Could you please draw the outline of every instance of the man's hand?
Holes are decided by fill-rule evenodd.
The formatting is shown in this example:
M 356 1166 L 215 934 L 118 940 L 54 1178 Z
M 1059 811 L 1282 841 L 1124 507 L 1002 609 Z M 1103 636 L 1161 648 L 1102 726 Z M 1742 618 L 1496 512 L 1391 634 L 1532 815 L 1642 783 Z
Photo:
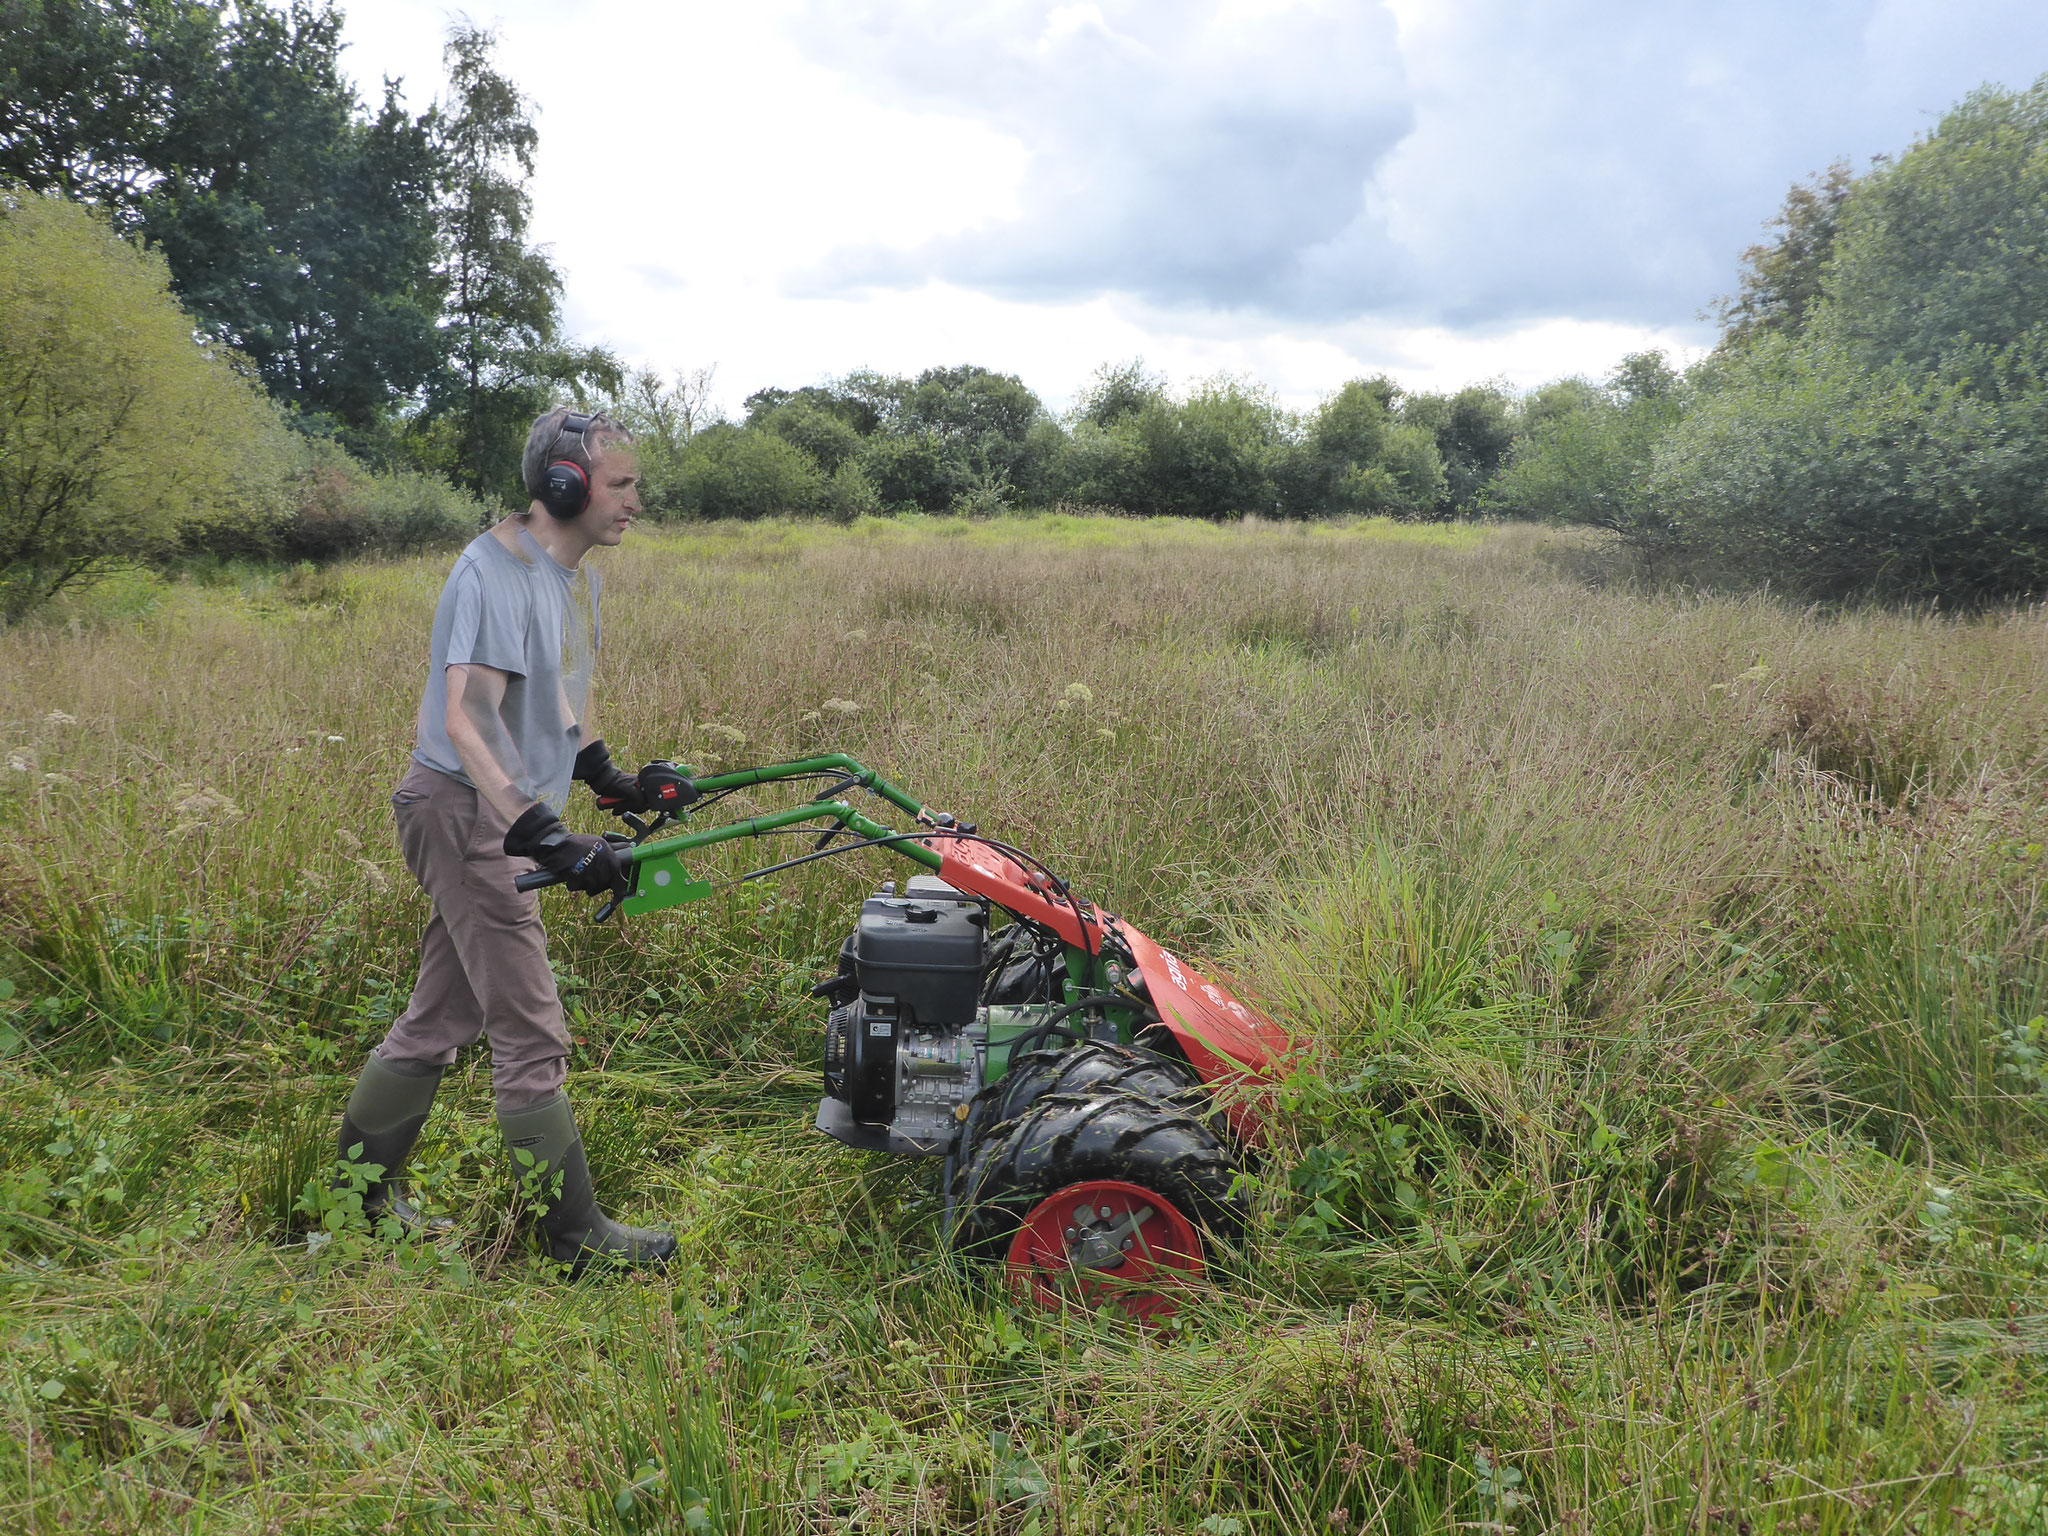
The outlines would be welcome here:
M 606 745 L 601 739 L 593 741 L 580 750 L 575 761 L 572 778 L 589 784 L 602 807 L 616 814 L 644 812 L 652 807 L 640 781 L 616 765 L 611 759 Z
M 601 836 L 570 833 L 545 803 L 533 805 L 514 822 L 504 838 L 503 847 L 508 856 L 530 858 L 558 877 L 570 889 L 589 894 L 615 893 L 622 896 L 630 893 L 630 880 L 613 847 Z

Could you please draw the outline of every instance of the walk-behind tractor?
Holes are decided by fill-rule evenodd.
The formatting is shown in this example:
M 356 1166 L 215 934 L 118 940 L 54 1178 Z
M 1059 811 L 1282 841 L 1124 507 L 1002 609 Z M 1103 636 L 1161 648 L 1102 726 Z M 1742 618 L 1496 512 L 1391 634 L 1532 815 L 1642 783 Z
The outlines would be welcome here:
M 918 802 L 848 756 L 836 754 L 704 777 L 660 763 L 641 774 L 661 809 L 648 819 L 627 815 L 634 837 L 616 834 L 629 889 L 606 900 L 596 917 L 643 914 L 703 898 L 718 888 L 864 848 L 891 848 L 924 870 L 869 897 L 839 953 L 837 972 L 812 989 L 827 1004 L 818 1130 L 855 1149 L 945 1159 L 946 1225 L 951 1242 L 970 1255 L 1006 1260 L 1014 1286 L 1045 1304 L 1112 1302 L 1151 1322 L 1172 1313 L 1177 1292 L 1202 1273 L 1210 1244 L 1236 1241 L 1246 1214 L 1238 1177 L 1261 1134 L 1262 1093 L 1291 1044 L 1273 1023 L 1126 922 L 1079 897 L 1038 859 Z M 813 835 L 811 851 L 714 884 L 692 874 L 683 861 L 697 850 L 733 839 Z M 764 784 L 820 782 L 815 799 L 785 810 L 663 836 L 678 817 L 693 821 L 726 797 Z M 865 816 L 841 796 L 867 791 L 917 822 L 902 833 Z M 517 881 L 527 891 L 555 882 L 539 871 Z

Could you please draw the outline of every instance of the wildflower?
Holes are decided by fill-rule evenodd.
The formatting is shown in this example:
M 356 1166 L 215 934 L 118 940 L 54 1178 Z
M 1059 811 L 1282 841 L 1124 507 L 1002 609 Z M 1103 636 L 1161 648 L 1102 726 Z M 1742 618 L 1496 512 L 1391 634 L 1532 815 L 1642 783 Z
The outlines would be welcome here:
M 178 816 L 191 823 L 198 824 L 210 819 L 229 820 L 239 819 L 242 813 L 232 800 L 212 789 L 202 787 L 175 803 L 173 808 Z
M 52 709 L 44 716 L 44 723 L 51 725 L 77 725 L 77 718 L 67 712 Z
M 863 629 L 856 628 L 848 631 L 841 637 L 844 642 L 859 644 L 865 644 L 869 638 L 867 632 Z
M 373 887 L 379 890 L 389 889 L 389 878 L 381 867 L 365 857 L 359 857 L 355 861 Z
M 859 702 L 841 698 L 827 698 L 820 707 L 825 712 L 841 716 L 850 716 L 859 712 L 863 707 Z
M 700 733 L 716 736 L 735 747 L 744 746 L 748 739 L 744 733 L 728 725 L 716 722 L 706 722 L 699 725 Z
M 1101 739 L 1112 742 L 1116 739 L 1114 730 L 1105 728 L 1098 728 L 1094 735 Z
M 25 773 L 33 771 L 33 763 L 26 755 L 18 752 L 8 754 L 8 766 L 12 771 Z
M 336 829 L 335 835 L 336 841 L 348 852 L 352 854 L 359 853 L 362 847 L 361 839 L 352 831 L 346 828 Z
M 823 717 L 819 710 L 809 710 L 802 713 L 799 720 L 806 723 L 821 721 Z
M 325 737 L 325 742 L 338 744 L 344 742 L 345 738 L 342 735 L 330 734 Z
M 1069 684 L 1064 691 L 1064 699 L 1076 702 L 1084 705 L 1093 702 L 1093 691 L 1084 683 L 1076 681 Z

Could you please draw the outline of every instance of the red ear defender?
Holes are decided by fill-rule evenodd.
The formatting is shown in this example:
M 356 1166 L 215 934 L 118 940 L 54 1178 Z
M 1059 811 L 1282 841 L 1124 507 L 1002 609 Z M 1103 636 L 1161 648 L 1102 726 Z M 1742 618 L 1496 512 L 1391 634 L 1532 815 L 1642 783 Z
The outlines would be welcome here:
M 538 499 L 551 515 L 566 520 L 579 516 L 589 503 L 590 488 L 587 476 L 580 466 L 569 460 L 557 460 L 547 466 Z
M 543 475 L 537 499 L 555 517 L 566 520 L 579 516 L 589 504 L 591 492 L 588 476 L 582 466 L 570 459 L 556 459 L 549 463 Z M 589 429 L 604 417 L 568 411 L 559 424 L 551 451 L 555 451 L 566 438 L 573 438 L 582 445 L 585 456 L 589 456 Z

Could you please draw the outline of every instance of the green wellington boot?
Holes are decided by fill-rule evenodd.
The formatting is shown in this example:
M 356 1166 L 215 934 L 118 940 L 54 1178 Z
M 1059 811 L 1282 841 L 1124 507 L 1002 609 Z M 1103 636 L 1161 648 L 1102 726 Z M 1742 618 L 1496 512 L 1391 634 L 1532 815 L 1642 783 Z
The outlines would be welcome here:
M 359 1162 L 382 1165 L 383 1173 L 365 1192 L 362 1209 L 373 1224 L 388 1212 L 406 1226 L 442 1230 L 453 1229 L 448 1219 L 427 1219 L 397 1193 L 394 1185 L 426 1119 L 445 1069 L 438 1067 L 399 1070 L 375 1055 L 369 1058 L 347 1103 L 339 1140 L 339 1160 L 348 1161 L 351 1149 L 360 1144 Z
M 627 1227 L 608 1218 L 598 1209 L 581 1140 L 568 1099 L 560 1093 L 528 1109 L 498 1115 L 508 1147 L 531 1154 L 533 1165 L 516 1160 L 515 1173 L 522 1176 L 531 1168 L 542 1168 L 540 1181 L 546 1190 L 559 1172 L 560 1189 L 547 1196 L 540 1226 L 547 1236 L 550 1256 L 579 1273 L 595 1262 L 627 1267 L 664 1265 L 676 1251 L 676 1238 L 668 1232 Z

